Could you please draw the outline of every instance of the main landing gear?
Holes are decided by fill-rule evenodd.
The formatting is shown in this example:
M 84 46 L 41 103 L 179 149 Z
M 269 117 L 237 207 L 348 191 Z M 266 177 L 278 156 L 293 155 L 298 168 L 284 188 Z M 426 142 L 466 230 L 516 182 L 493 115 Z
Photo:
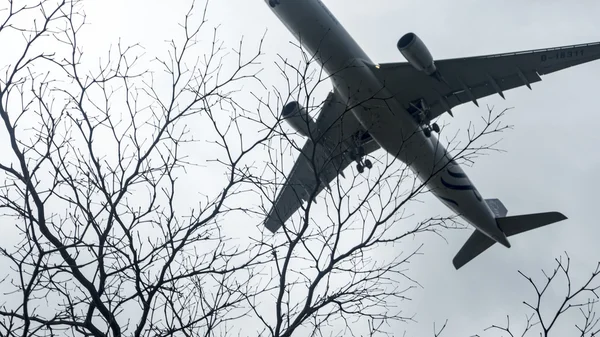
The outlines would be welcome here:
M 372 162 L 368 159 L 363 160 L 365 153 L 364 147 L 360 146 L 360 147 L 354 149 L 350 152 L 350 156 L 351 160 L 356 161 L 357 163 L 356 167 L 359 174 L 363 174 L 365 167 L 370 170 L 373 166 Z
M 413 116 L 418 124 L 421 126 L 426 137 L 430 138 L 432 131 L 438 133 L 440 132 L 440 126 L 436 123 L 431 124 L 431 120 L 429 118 L 430 109 L 423 98 L 411 104 L 409 111 Z
M 434 124 L 428 125 L 429 124 L 422 125 L 423 131 L 425 135 L 425 136 L 429 138 L 431 135 L 432 131 L 438 133 L 440 132 L 440 128 L 438 124 L 436 123 L 432 123 Z

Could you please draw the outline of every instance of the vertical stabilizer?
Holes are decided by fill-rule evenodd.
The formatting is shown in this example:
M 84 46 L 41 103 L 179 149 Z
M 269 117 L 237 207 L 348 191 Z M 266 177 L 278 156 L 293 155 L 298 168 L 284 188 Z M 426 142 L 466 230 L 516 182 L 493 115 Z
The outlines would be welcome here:
M 485 199 L 486 204 L 488 205 L 494 214 L 496 218 L 506 217 L 507 213 L 507 209 L 506 208 L 499 199 Z

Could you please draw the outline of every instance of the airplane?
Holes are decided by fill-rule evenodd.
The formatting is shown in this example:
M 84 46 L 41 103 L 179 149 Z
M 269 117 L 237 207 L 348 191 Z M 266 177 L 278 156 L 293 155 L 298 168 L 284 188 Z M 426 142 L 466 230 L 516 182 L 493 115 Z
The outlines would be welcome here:
M 373 62 L 320 0 L 265 0 L 271 10 L 330 77 L 333 87 L 323 103 L 316 121 L 308 114 L 306 108 L 295 100 L 282 106 L 281 117 L 299 134 L 308 138 L 284 185 L 267 216 L 264 225 L 274 234 L 311 195 L 316 196 L 350 165 L 355 162 L 359 174 L 373 165 L 365 156 L 381 148 L 407 165 L 442 203 L 473 226 L 475 230 L 453 259 L 453 265 L 457 270 L 496 243 L 511 248 L 508 237 L 567 219 L 561 212 L 548 212 L 507 217 L 507 208 L 497 199 L 483 199 L 477 189 L 459 165 L 439 142 L 434 134 L 440 132 L 439 125 L 431 122 L 446 112 L 452 115 L 452 108 L 470 102 L 479 106 L 479 99 L 496 94 L 504 98 L 505 91 L 541 81 L 541 76 L 600 58 L 600 42 L 493 55 L 435 60 L 423 42 L 415 33 L 409 32 L 398 39 L 397 48 L 408 62 L 379 64 Z

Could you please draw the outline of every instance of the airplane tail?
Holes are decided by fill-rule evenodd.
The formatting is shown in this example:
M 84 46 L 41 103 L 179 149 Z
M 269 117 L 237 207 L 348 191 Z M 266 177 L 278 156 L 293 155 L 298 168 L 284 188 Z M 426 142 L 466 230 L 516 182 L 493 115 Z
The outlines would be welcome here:
M 485 199 L 486 202 L 496 217 L 497 224 L 507 237 L 525 232 L 534 229 L 567 219 L 567 217 L 558 212 L 550 212 L 512 216 L 506 217 L 507 210 L 501 202 L 497 199 Z M 453 263 L 456 269 L 460 268 L 493 245 L 495 241 L 476 229 L 454 258 Z
M 494 214 L 496 218 L 498 218 L 505 217 L 508 212 L 506 208 L 499 199 L 485 199 L 486 204 L 488 205 Z

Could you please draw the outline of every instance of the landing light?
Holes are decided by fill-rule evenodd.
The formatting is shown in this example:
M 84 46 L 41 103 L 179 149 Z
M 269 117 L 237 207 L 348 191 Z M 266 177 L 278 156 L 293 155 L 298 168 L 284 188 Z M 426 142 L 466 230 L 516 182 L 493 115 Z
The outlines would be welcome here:
M 376 67 L 374 68 L 380 69 L 380 65 L 378 64 L 374 66 Z

